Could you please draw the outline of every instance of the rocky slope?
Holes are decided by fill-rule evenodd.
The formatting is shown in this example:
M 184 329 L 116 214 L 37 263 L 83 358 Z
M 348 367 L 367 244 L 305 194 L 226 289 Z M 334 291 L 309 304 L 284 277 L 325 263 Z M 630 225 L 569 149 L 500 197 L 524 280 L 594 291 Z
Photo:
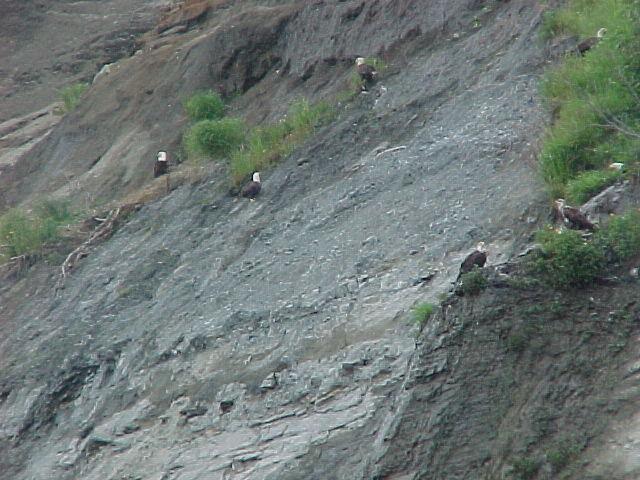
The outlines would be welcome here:
M 134 193 L 150 182 L 153 153 L 163 146 L 175 157 L 185 120 L 180 101 L 199 88 L 216 88 L 234 96 L 230 108 L 255 123 L 279 118 L 296 97 L 330 98 L 344 88 L 357 55 L 382 56 L 391 66 L 374 90 L 340 106 L 339 115 L 282 164 L 265 174 L 263 192 L 254 204 L 230 197 L 222 168 L 135 211 L 111 239 L 97 246 L 61 284 L 58 268 L 40 265 L 0 283 L 0 477 L 10 479 L 205 479 L 503 478 L 517 455 L 543 462 L 537 478 L 555 478 L 543 449 L 564 430 L 589 464 L 573 463 L 568 478 L 633 478 L 635 445 L 612 427 L 632 417 L 637 368 L 633 367 L 636 307 L 624 299 L 638 292 L 633 283 L 564 299 L 549 291 L 508 289 L 498 277 L 486 296 L 454 302 L 421 333 L 408 319 L 411 306 L 448 290 L 461 259 L 478 240 L 489 242 L 493 266 L 508 260 L 526 244 L 531 231 L 546 220 L 546 204 L 531 161 L 545 118 L 537 99 L 537 78 L 550 57 L 536 37 L 542 11 L 536 1 L 483 2 L 355 1 L 211 3 L 206 15 L 190 21 L 171 9 L 159 22 L 178 17 L 177 24 L 145 33 L 138 53 L 119 61 L 90 87 L 81 105 L 1 175 L 3 205 L 14 205 L 46 191 L 106 202 Z M 610 454 L 608 438 L 615 439 L 619 459 Z M 90 9 L 90 1 L 70 4 Z

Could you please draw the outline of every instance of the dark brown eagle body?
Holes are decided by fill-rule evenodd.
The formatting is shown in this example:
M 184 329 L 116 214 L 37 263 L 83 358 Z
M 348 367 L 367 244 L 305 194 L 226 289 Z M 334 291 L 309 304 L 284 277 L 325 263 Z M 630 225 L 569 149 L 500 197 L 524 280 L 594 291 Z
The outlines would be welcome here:
M 596 228 L 594 224 L 577 208 L 566 205 L 563 199 L 556 200 L 557 211 L 564 224 L 570 229 L 594 231 Z
M 597 37 L 590 37 L 579 43 L 576 47 L 580 55 L 583 55 L 599 42 L 600 39 Z
M 242 197 L 248 198 L 252 200 L 260 193 L 261 189 L 261 183 L 258 171 L 253 174 L 253 179 L 248 184 L 244 185 L 240 192 Z
M 160 151 L 162 152 L 158 152 L 156 161 L 154 165 L 154 177 L 158 177 L 164 175 L 168 172 L 168 165 L 167 156 L 166 152 Z
M 576 47 L 580 55 L 584 55 L 588 51 L 598 44 L 599 42 L 604 36 L 606 32 L 606 28 L 602 28 L 598 30 L 598 31 L 596 36 L 588 38 L 579 43 Z
M 484 242 L 480 242 L 474 251 L 468 255 L 462 263 L 459 272 L 458 277 L 458 281 L 462 275 L 471 272 L 475 267 L 482 268 L 486 264 L 487 258 L 487 253 Z
M 376 69 L 371 65 L 367 64 L 364 58 L 360 57 L 356 59 L 356 69 L 361 81 L 360 89 L 363 91 L 367 91 L 369 86 L 374 82 L 376 77 L 377 73 Z
M 357 71 L 361 79 L 365 81 L 370 83 L 374 81 L 377 71 L 370 65 L 364 63 L 357 66 Z
M 241 196 L 247 198 L 254 199 L 259 193 L 261 189 L 261 183 L 257 182 L 251 181 L 242 188 L 241 192 Z
M 460 273 L 463 274 L 472 271 L 475 266 L 482 268 L 486 264 L 487 256 L 486 252 L 482 252 L 477 250 L 468 255 L 467 258 L 462 262 L 460 269 Z

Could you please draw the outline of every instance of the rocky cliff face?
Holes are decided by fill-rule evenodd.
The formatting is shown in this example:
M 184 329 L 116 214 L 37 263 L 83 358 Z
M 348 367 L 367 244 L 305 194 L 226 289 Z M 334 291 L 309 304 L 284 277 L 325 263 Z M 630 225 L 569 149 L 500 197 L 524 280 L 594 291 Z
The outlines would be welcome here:
M 545 220 L 544 198 L 529 159 L 545 120 L 536 95 L 536 80 L 548 58 L 535 33 L 542 13 L 536 1 L 486 2 L 356 1 L 213 3 L 192 21 L 171 7 L 153 17 L 163 26 L 144 34 L 137 54 L 121 60 L 93 84 L 80 106 L 2 174 L 4 204 L 16 204 L 44 191 L 112 201 L 141 188 L 150 181 L 153 151 L 168 146 L 174 153 L 185 121 L 180 101 L 202 87 L 242 94 L 230 103 L 234 112 L 254 122 L 278 118 L 295 97 L 328 98 L 344 88 L 356 55 L 382 56 L 391 66 L 374 90 L 340 106 L 339 117 L 264 177 L 263 192 L 254 204 L 230 197 L 222 168 L 192 185 L 185 185 L 133 212 L 112 238 L 96 247 L 61 284 L 58 268 L 37 265 L 21 277 L 3 280 L 0 290 L 0 362 L 0 477 L 10 479 L 205 479 L 503 478 L 517 455 L 543 462 L 537 478 L 554 478 L 551 464 L 544 458 L 546 442 L 566 430 L 598 478 L 632 478 L 634 463 L 614 463 L 604 444 L 608 427 L 632 415 L 636 369 L 623 370 L 634 357 L 635 306 L 625 299 L 637 292 L 633 284 L 565 299 L 550 291 L 507 289 L 499 277 L 485 296 L 453 302 L 421 332 L 408 320 L 410 307 L 448 290 L 463 256 L 481 239 L 490 244 L 492 265 L 506 261 L 527 242 L 530 231 Z M 580 464 L 568 478 L 586 478 Z M 542 311 L 526 310 L 547 302 Z

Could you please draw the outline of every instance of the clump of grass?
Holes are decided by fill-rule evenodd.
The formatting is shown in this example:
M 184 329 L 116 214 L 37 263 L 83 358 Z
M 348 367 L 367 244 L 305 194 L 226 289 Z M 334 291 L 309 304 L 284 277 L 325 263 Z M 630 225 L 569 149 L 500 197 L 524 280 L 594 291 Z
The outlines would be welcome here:
M 640 253 L 640 212 L 633 210 L 623 214 L 612 218 L 606 228 L 597 232 L 594 243 L 606 253 L 607 258 L 613 261 L 622 261 Z
M 547 72 L 541 86 L 543 95 L 556 114 L 555 123 L 546 136 L 540 156 L 542 174 L 554 196 L 564 196 L 568 182 L 587 170 L 600 169 L 610 161 L 638 161 L 632 150 L 637 151 L 637 136 L 640 132 L 640 104 L 636 87 L 640 82 L 640 37 L 637 27 L 640 15 L 634 0 L 571 0 L 567 7 L 546 15 L 543 33 L 548 36 L 564 33 L 575 34 L 583 38 L 593 36 L 600 27 L 607 27 L 607 33 L 603 39 L 583 56 L 569 54 L 564 64 Z
M 31 213 L 19 208 L 10 209 L 0 217 L 0 260 L 4 261 L 18 256 L 39 254 L 45 244 L 56 241 L 59 237 L 59 227 L 63 224 L 69 222 L 73 217 L 69 209 L 68 203 L 62 201 L 46 200 L 37 205 Z
M 514 352 L 519 353 L 523 352 L 526 348 L 529 342 L 529 338 L 526 334 L 518 332 L 508 336 L 506 340 L 506 350 L 510 352 Z
M 543 40 L 548 40 L 557 36 L 570 30 L 571 24 L 567 21 L 566 16 L 563 10 L 559 11 L 551 10 L 544 13 L 543 21 L 540 30 L 540 35 Z
M 184 107 L 188 117 L 191 121 L 195 122 L 203 120 L 217 120 L 224 117 L 225 109 L 224 103 L 218 94 L 210 90 L 197 93 L 184 102 Z
M 528 480 L 533 478 L 539 470 L 540 466 L 539 462 L 533 459 L 529 458 L 521 457 L 523 458 L 516 458 L 512 463 L 512 475 L 515 480 Z
M 70 208 L 70 202 L 66 200 L 50 199 L 43 199 L 35 205 L 35 212 L 38 217 L 49 219 L 54 222 L 60 224 L 66 223 L 71 221 L 75 218 Z
M 433 314 L 435 311 L 435 305 L 431 303 L 426 302 L 418 305 L 412 310 L 412 318 L 415 323 L 421 326 L 425 324 Z
M 81 97 L 83 93 L 87 90 L 89 85 L 85 83 L 76 83 L 66 87 L 61 91 L 60 96 L 64 104 L 64 111 L 69 112 L 73 110 L 77 107 L 80 102 Z
M 238 149 L 243 143 L 246 137 L 246 126 L 242 120 L 235 118 L 225 118 L 218 120 L 202 120 L 193 125 L 186 133 L 183 140 L 185 149 L 188 153 L 190 157 L 199 156 L 219 158 L 228 157 L 233 151 Z
M 559 472 L 572 462 L 580 451 L 580 446 L 574 442 L 562 442 L 546 451 L 546 459 L 551 465 L 555 473 Z
M 332 118 L 334 114 L 333 110 L 327 103 L 323 102 L 312 105 L 306 100 L 301 100 L 292 105 L 285 119 L 272 125 L 255 128 L 249 135 L 247 141 L 242 147 L 231 154 L 230 165 L 232 180 L 237 185 L 249 176 L 252 172 L 261 170 L 268 166 L 272 165 L 289 154 L 295 146 L 304 140 L 319 126 L 325 123 Z
M 569 180 L 566 186 L 567 197 L 570 202 L 582 204 L 612 184 L 621 177 L 621 173 L 614 170 L 592 170 L 580 173 L 574 178 Z
M 573 286 L 586 285 L 592 282 L 604 267 L 605 259 L 602 249 L 584 240 L 578 231 L 566 230 L 558 232 L 551 229 L 539 231 L 536 237 L 541 249 L 534 257 L 529 266 L 531 271 L 540 275 L 553 286 L 566 288 Z
M 483 275 L 480 269 L 476 268 L 469 272 L 464 274 L 460 276 L 461 282 L 461 290 L 464 295 L 473 295 L 477 294 L 483 290 L 487 287 L 487 280 Z

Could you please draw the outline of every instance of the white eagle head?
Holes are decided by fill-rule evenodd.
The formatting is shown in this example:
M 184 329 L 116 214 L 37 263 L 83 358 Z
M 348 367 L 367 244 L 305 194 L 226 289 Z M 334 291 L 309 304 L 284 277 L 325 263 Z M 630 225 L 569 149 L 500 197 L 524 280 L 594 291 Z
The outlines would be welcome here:
M 359 58 L 356 58 L 356 65 L 359 66 L 365 64 L 365 58 L 361 57 L 357 57 Z
M 597 38 L 603 38 L 606 33 L 607 33 L 607 29 L 605 28 L 600 28 L 597 32 Z
M 167 152 L 163 151 L 159 151 L 157 154 L 157 159 L 159 162 L 163 162 L 167 161 Z
M 485 253 L 487 252 L 487 248 L 486 247 L 485 242 L 482 241 L 477 244 L 476 249 L 477 251 Z
M 259 183 L 261 182 L 260 177 L 260 173 L 258 172 L 254 172 L 253 175 L 252 180 L 255 182 Z
M 564 208 L 566 205 L 566 203 L 564 199 L 560 198 L 554 201 L 554 202 L 557 208 L 560 209 Z
M 610 164 L 609 164 L 608 168 L 612 170 L 619 171 L 623 171 L 625 166 L 624 163 L 618 162 L 614 162 Z

